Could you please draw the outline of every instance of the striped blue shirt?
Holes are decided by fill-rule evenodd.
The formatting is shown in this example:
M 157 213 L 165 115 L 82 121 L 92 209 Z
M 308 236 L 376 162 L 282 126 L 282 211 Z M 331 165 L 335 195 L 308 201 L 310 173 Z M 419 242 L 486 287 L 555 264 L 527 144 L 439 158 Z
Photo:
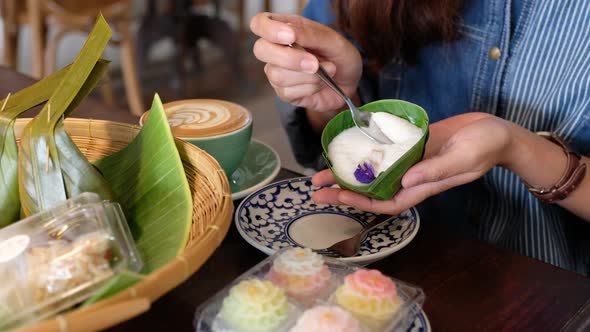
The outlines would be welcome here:
M 526 1 L 521 0 L 521 11 L 504 19 L 504 24 L 512 26 L 513 34 L 505 34 L 500 43 L 506 55 L 492 71 L 497 87 L 497 93 L 485 103 L 473 106 L 509 120 L 533 131 L 551 131 L 576 145 L 578 151 L 588 155 L 590 151 L 590 1 L 579 0 L 559 1 L 544 0 Z M 588 274 L 590 270 L 590 238 L 587 225 L 559 207 L 541 203 L 528 192 L 518 177 L 504 169 L 496 168 L 485 176 L 483 184 L 489 193 L 490 202 L 482 210 L 478 234 L 483 239 L 515 250 L 558 266 Z
M 364 75 L 359 86 L 365 102 L 378 99 L 395 98 L 407 100 L 423 106 L 427 111 L 432 122 L 465 112 L 487 112 L 509 120 L 532 131 L 551 131 L 562 137 L 583 155 L 590 155 L 590 0 L 467 0 L 459 29 L 462 37 L 455 42 L 432 45 L 422 50 L 416 66 L 409 66 L 395 59 L 375 76 Z M 526 187 L 516 175 L 497 166 L 479 180 L 429 199 L 418 207 L 423 221 L 444 223 L 454 230 L 468 232 L 486 241 L 579 273 L 590 274 L 590 225 L 558 206 L 541 203 L 527 191 Z M 319 138 L 314 136 L 306 122 L 304 111 L 279 102 L 279 107 L 292 147 L 299 162 L 306 166 L 321 168 Z M 331 23 L 335 17 L 329 11 L 329 1 L 311 0 L 303 14 L 322 23 Z M 491 48 L 498 48 L 501 54 L 499 58 L 492 56 Z

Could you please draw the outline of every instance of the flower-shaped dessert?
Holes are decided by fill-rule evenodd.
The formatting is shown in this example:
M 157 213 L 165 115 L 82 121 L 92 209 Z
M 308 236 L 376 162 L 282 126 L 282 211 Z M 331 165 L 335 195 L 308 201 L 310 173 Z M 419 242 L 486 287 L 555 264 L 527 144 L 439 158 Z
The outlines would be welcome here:
M 361 269 L 345 277 L 344 283 L 338 288 L 334 294 L 333 300 L 338 304 L 349 311 L 358 319 L 374 331 L 382 331 L 391 319 L 394 314 L 398 311 L 403 302 L 398 295 L 395 283 L 389 278 L 385 276 L 378 270 L 367 270 Z
M 331 272 L 325 264 L 321 255 L 313 252 L 309 249 L 294 248 L 285 251 L 275 259 L 267 277 L 271 281 L 278 286 L 285 289 L 288 295 L 309 306 L 321 293 L 327 286 L 331 277 Z
M 270 282 L 257 279 L 243 280 L 238 284 L 231 288 L 228 296 L 223 301 L 219 316 L 226 326 L 233 331 L 246 332 L 268 332 L 278 330 L 288 320 L 291 308 L 284 291 Z
M 358 332 L 362 331 L 359 321 L 353 317 L 350 313 L 339 307 L 335 306 L 328 306 L 322 305 L 306 310 L 297 321 L 296 325 L 292 328 L 290 332 Z

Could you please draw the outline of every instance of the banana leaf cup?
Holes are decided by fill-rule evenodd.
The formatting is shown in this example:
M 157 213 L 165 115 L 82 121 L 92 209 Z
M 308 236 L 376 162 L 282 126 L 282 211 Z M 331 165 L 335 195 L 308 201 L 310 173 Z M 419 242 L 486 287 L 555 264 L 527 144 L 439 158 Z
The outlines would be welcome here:
M 381 100 L 369 103 L 360 107 L 361 110 L 372 112 L 386 112 L 397 116 L 407 120 L 418 127 L 422 129 L 423 134 L 420 140 L 408 151 L 386 170 L 382 172 L 370 183 L 363 185 L 354 185 L 347 182 L 340 177 L 334 170 L 331 162 L 328 156 L 329 144 L 335 137 L 343 131 L 355 125 L 352 119 L 350 112 L 346 111 L 341 112 L 336 116 L 327 124 L 322 133 L 321 141 L 324 153 L 323 154 L 327 164 L 334 174 L 338 184 L 342 188 L 350 190 L 364 195 L 371 198 L 382 200 L 390 199 L 396 194 L 401 187 L 401 179 L 407 170 L 423 158 L 426 143 L 428 139 L 429 131 L 428 127 L 429 123 L 428 116 L 424 110 L 419 106 L 405 101 L 390 99 L 388 100 Z

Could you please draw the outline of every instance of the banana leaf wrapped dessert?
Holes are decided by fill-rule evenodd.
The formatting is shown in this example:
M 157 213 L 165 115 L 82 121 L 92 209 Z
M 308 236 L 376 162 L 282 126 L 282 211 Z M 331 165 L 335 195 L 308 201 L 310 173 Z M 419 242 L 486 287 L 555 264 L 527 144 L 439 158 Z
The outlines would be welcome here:
M 95 87 L 106 71 L 107 65 L 98 61 L 112 33 L 105 20 L 100 15 L 86 44 L 39 114 L 25 128 L 21 137 L 21 149 L 18 155 L 18 164 L 19 194 L 21 205 L 21 215 L 28 216 L 52 207 L 70 198 L 85 192 L 97 193 L 104 199 L 112 199 L 113 195 L 107 182 L 97 169 L 86 159 L 63 128 L 63 117 L 68 116 Z
M 406 171 L 413 165 L 422 159 L 428 135 L 428 117 L 425 111 L 417 105 L 402 100 L 380 100 L 365 105 L 359 108 L 364 111 L 374 112 L 371 126 L 376 126 L 394 143 L 389 145 L 376 143 L 362 133 L 355 125 L 349 112 L 342 112 L 336 116 L 326 125 L 321 138 L 325 158 L 340 187 L 357 192 L 369 197 L 382 200 L 391 198 L 401 188 L 401 180 Z
M 192 196 L 179 151 L 182 146 L 172 136 L 160 99 L 155 95 L 150 118 L 137 134 L 128 126 L 121 126 L 121 130 L 128 130 L 129 144 L 117 152 L 109 145 L 110 155 L 102 152 L 105 142 L 92 136 L 92 128 L 101 128 L 101 124 L 94 125 L 88 121 L 66 120 L 100 81 L 107 69 L 108 61 L 99 59 L 111 37 L 111 30 L 103 17 L 99 15 L 90 36 L 74 62 L 69 66 L 35 84 L 0 101 L 0 192 L 0 228 L 23 218 L 44 211 L 84 192 L 96 193 L 101 199 L 120 203 L 132 231 L 133 237 L 144 259 L 142 274 L 122 272 L 113 276 L 107 284 L 90 298 L 86 304 L 93 303 L 116 293 L 170 262 L 182 253 L 188 241 L 192 223 Z M 20 113 L 44 103 L 38 115 L 32 119 L 15 119 Z M 70 137 L 71 129 L 88 126 L 89 132 L 81 135 L 91 140 L 85 142 L 77 133 Z M 99 160 L 87 160 L 90 155 L 103 158 Z M 117 124 L 109 123 L 109 129 Z M 4 311 L 0 307 L 0 316 Z
M 67 74 L 70 67 L 68 66 L 40 81 L 16 93 L 7 95 L 7 97 L 0 101 L 0 218 L 0 227 L 5 226 L 19 219 L 20 215 L 20 208 L 19 191 L 17 175 L 18 152 L 18 148 L 14 131 L 14 124 L 17 117 L 24 112 L 48 100 L 55 90 L 59 83 Z M 95 66 L 96 73 L 103 68 L 108 63 L 103 60 L 99 60 L 99 65 Z

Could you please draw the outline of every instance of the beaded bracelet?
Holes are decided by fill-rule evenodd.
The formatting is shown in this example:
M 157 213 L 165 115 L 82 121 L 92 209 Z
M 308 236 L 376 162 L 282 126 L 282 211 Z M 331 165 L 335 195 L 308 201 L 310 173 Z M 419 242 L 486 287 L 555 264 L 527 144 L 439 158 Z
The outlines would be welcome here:
M 564 199 L 575 190 L 585 177 L 586 171 L 586 164 L 581 162 L 581 156 L 570 148 L 561 138 L 552 133 L 546 132 L 538 132 L 537 134 L 561 146 L 565 153 L 568 159 L 566 168 L 562 176 L 552 187 L 546 188 L 535 188 L 526 183 L 529 191 L 541 201 L 550 204 Z

